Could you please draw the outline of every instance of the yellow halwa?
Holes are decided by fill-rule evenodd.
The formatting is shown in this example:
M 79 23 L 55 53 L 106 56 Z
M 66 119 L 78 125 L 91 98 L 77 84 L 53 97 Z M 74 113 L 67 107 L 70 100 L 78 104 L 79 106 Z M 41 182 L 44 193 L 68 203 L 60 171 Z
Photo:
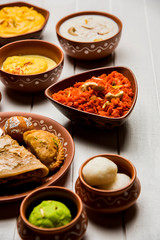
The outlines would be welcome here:
M 39 30 L 43 25 L 45 21 L 45 19 L 43 15 L 32 8 L 29 8 L 24 6 L 20 7 L 16 6 L 14 7 L 5 7 L 0 10 L 0 37 L 10 37 L 35 31 Z
M 21 56 L 16 56 L 8 57 L 4 62 L 2 68 L 5 71 L 9 73 L 23 75 L 27 75 L 41 73 L 51 69 L 57 65 L 56 62 L 49 58 L 43 56 L 37 55 L 25 55 Z

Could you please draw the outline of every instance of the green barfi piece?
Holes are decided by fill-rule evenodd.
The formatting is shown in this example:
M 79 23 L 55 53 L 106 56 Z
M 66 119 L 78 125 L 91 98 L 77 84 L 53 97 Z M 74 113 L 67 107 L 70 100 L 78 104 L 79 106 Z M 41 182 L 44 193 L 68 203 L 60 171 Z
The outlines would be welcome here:
M 36 226 L 43 228 L 55 228 L 63 226 L 69 223 L 72 219 L 71 213 L 67 206 L 64 204 L 58 201 L 50 200 L 46 200 L 48 201 L 42 201 L 40 204 L 35 207 L 34 208 L 30 214 L 28 219 L 30 223 Z

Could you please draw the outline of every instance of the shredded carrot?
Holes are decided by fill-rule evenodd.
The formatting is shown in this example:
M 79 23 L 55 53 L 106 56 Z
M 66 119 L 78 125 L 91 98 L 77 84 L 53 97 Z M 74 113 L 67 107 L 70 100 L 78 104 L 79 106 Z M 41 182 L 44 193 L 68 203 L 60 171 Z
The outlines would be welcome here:
M 87 112 L 96 114 L 107 117 L 116 118 L 123 116 L 128 112 L 132 105 L 133 101 L 133 91 L 130 80 L 122 74 L 116 71 L 114 71 L 108 75 L 104 74 L 100 75 L 102 76 L 94 77 L 94 76 L 90 79 L 89 79 L 84 82 L 77 82 L 71 87 L 65 89 L 53 94 L 52 97 L 55 100 L 61 103 L 74 108 Z M 95 85 L 96 82 L 96 87 Z

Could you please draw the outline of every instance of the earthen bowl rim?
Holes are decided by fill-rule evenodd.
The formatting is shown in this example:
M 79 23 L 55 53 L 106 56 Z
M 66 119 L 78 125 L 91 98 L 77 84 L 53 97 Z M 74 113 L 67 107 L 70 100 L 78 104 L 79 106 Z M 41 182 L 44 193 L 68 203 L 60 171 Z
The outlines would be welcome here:
M 23 40 L 20 40 L 8 43 L 9 44 L 6 44 L 0 48 L 0 52 L 4 49 L 11 46 L 12 44 L 13 46 L 20 43 L 24 43 L 24 44 L 28 42 L 28 43 L 35 42 L 39 43 L 41 42 L 43 44 L 49 45 L 53 47 L 57 48 L 57 49 L 60 53 L 61 54 L 61 58 L 59 62 L 58 62 L 56 66 L 51 69 L 48 70 L 37 74 L 38 73 L 34 74 L 27 74 L 23 75 L 19 74 L 15 74 L 7 72 L 0 68 L 0 71 L 4 73 L 4 74 L 8 74 L 10 76 L 24 77 L 39 76 L 43 74 L 50 73 L 48 72 L 52 71 L 57 68 L 63 63 L 64 59 L 64 54 L 60 47 L 55 44 L 52 43 L 44 40 L 34 39 L 27 39 Z
M 136 178 L 137 172 L 135 167 L 132 162 L 125 158 L 120 155 L 116 154 L 112 154 L 104 153 L 105 154 L 101 154 L 95 155 L 89 158 L 84 162 L 83 163 L 80 167 L 79 172 L 79 177 L 80 181 L 85 187 L 87 189 L 97 194 L 101 194 L 105 195 L 110 194 L 108 195 L 117 194 L 121 194 L 123 192 L 128 190 L 133 184 Z M 86 182 L 83 177 L 82 172 L 84 166 L 91 160 L 96 157 L 105 157 L 107 158 L 111 156 L 112 157 L 117 157 L 128 163 L 131 167 L 133 171 L 133 175 L 130 182 L 126 187 L 120 188 L 116 190 L 103 190 L 96 188 L 93 187 L 86 183 Z
M 81 113 L 86 115 L 93 116 L 98 119 L 99 118 L 114 122 L 118 122 L 117 121 L 126 119 L 128 116 L 132 111 L 136 103 L 138 94 L 138 84 L 135 76 L 131 69 L 127 67 L 121 66 L 108 66 L 110 67 L 105 67 L 92 69 L 84 72 L 73 75 L 72 75 L 57 82 L 51 85 L 47 88 L 46 87 L 45 93 L 44 91 L 46 97 L 51 101 L 56 103 L 56 104 L 64 106 L 65 108 L 73 110 Z M 112 69 L 113 68 L 117 69 L 119 68 L 128 70 L 131 74 L 133 78 L 135 86 L 134 99 L 130 108 L 124 116 L 119 117 L 115 118 L 104 116 L 99 115 L 92 113 L 87 112 L 71 107 L 59 102 L 55 100 L 51 97 L 49 95 L 49 91 L 56 85 L 61 84 L 61 82 L 66 81 L 71 78 L 73 78 L 76 76 L 80 76 L 80 75 L 89 73 L 100 70 Z
M 77 222 L 80 217 L 82 213 L 83 207 L 82 202 L 80 198 L 76 193 L 69 189 L 65 187 L 59 186 L 50 186 L 42 188 L 41 188 L 37 190 L 34 190 L 23 199 L 20 206 L 20 216 L 24 222 L 28 227 L 34 231 L 44 232 L 47 233 L 53 232 L 62 231 L 66 230 L 73 226 Z M 24 210 L 24 206 L 28 200 L 29 199 L 31 198 L 39 192 L 44 191 L 44 193 L 45 195 L 45 192 L 55 190 L 53 189 L 61 190 L 68 193 L 68 194 L 72 194 L 76 199 L 78 203 L 78 205 L 76 205 L 77 209 L 77 213 L 75 217 L 67 224 L 63 226 L 54 228 L 42 228 L 35 226 L 29 222 L 25 216 Z
M 43 29 L 47 23 L 50 15 L 50 12 L 48 10 L 33 4 L 21 1 L 17 1 L 15 2 L 10 2 L 2 4 L 0 4 L 0 7 L 3 7 L 1 8 L 6 7 L 13 6 L 15 5 L 16 7 L 16 4 L 24 4 L 24 6 L 28 6 L 39 9 L 45 12 L 46 12 L 46 17 L 44 17 L 45 19 L 44 23 L 40 29 L 35 31 L 30 32 L 17 35 L 9 37 L 0 37 L 0 39 L 5 40 L 5 39 L 8 40 L 8 39 L 11 40 L 15 38 L 16 37 L 24 37 L 28 35 L 29 34 L 34 34 L 39 32 L 43 30 Z
M 78 12 L 67 15 L 59 20 L 56 25 L 56 32 L 59 36 L 67 41 L 71 42 L 72 44 L 75 43 L 82 45 L 85 44 L 94 44 L 98 45 L 98 43 L 104 43 L 104 42 L 114 38 L 119 34 L 122 30 L 123 25 L 121 20 L 116 16 L 110 13 L 99 11 L 82 11 Z M 110 18 L 115 22 L 117 23 L 118 27 L 118 32 L 111 37 L 106 39 L 102 40 L 96 42 L 90 41 L 85 42 L 79 41 L 70 40 L 70 39 L 63 36 L 60 32 L 60 28 L 61 26 L 65 21 L 77 16 L 86 15 L 88 14 L 89 15 L 99 15 L 104 16 Z

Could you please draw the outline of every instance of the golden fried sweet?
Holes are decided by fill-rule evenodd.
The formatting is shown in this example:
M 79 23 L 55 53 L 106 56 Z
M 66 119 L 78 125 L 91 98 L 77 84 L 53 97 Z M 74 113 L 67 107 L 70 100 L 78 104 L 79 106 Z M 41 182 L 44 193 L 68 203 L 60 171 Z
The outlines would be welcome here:
M 32 122 L 29 119 L 22 116 L 13 116 L 9 118 L 5 123 L 4 127 L 3 127 L 5 134 L 7 134 L 20 143 L 23 141 L 23 134 L 25 131 L 32 130 L 33 128 Z
M 40 161 L 48 167 L 50 171 L 54 171 L 58 169 L 61 165 L 63 163 L 64 157 L 64 151 L 61 143 L 59 139 L 54 134 L 47 131 L 41 130 L 30 130 L 32 131 L 28 131 L 23 134 L 23 138 L 25 143 L 29 148 L 33 154 L 35 154 Z

